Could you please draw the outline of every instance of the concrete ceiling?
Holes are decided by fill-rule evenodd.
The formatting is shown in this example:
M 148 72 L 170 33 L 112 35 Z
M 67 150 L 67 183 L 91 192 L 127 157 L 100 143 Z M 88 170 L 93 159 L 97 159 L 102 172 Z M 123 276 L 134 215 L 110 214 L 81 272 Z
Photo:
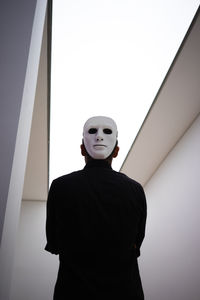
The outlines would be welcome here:
M 171 150 L 196 118 L 200 111 L 200 17 L 198 12 L 194 20 L 162 85 L 158 92 L 155 100 L 122 166 L 121 171 L 145 185 Z M 48 59 L 47 38 L 48 32 L 46 19 L 44 31 L 39 71 L 38 76 L 38 80 L 32 124 L 24 185 L 23 200 L 46 200 L 48 189 L 48 90 Z
M 145 185 L 171 150 L 196 118 L 200 111 L 200 16 L 198 11 L 181 46 L 168 73 L 142 126 L 122 166 L 121 171 Z

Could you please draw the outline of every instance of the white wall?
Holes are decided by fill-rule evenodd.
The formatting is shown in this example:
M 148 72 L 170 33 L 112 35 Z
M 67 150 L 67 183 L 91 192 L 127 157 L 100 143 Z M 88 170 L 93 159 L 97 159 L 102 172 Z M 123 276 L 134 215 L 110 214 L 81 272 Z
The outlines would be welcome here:
M 23 0 L 18 2 L 3 1 L 0 6 L 0 18 L 3 23 L 1 27 L 1 33 L 3 49 L 0 54 L 2 65 L 0 82 L 3 83 L 1 91 L 0 130 L 1 145 L 0 158 L 0 164 L 1 168 L 0 177 L 2 180 L 0 185 L 1 189 L 0 214 L 0 237 L 2 233 L 0 252 L 0 299 L 5 300 L 10 300 L 10 288 L 15 247 L 16 235 L 23 189 L 24 178 L 28 148 L 36 86 L 42 38 L 45 16 L 47 0 L 35 0 L 27 1 Z
M 199 228 L 200 212 L 200 115 L 190 128 L 172 150 L 151 179 L 145 187 L 145 190 L 148 203 L 148 215 L 146 237 L 142 249 L 142 255 L 140 259 L 140 266 L 144 289 L 147 300 L 199 300 L 200 298 L 200 240 Z
M 58 256 L 52 255 L 46 251 L 44 249 L 46 243 L 45 230 L 46 208 L 46 201 L 22 201 L 20 222 L 18 230 L 17 247 L 16 246 L 15 260 L 11 293 L 11 300 L 51 300 L 53 296 L 53 291 L 57 275 L 58 265 Z
M 0 31 L 1 42 L 0 53 L 1 64 L 0 73 L 0 103 L 1 107 L 0 112 L 0 138 L 1 142 L 0 153 L 0 191 L 0 243 L 2 234 L 9 187 L 13 161 L 19 119 L 25 80 L 30 44 L 31 35 L 36 5 L 36 0 L 29 1 L 14 1 L 11 5 L 11 1 L 0 1 L 0 18 L 1 22 Z

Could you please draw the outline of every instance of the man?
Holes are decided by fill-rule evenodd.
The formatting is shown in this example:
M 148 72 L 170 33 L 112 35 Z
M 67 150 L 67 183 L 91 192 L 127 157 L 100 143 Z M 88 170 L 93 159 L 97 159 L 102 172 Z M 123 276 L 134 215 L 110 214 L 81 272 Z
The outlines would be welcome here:
M 137 258 L 140 254 L 140 248 L 145 234 L 146 212 L 146 200 L 142 186 L 122 173 L 114 171 L 111 166 L 112 159 L 116 157 L 119 150 L 117 138 L 117 127 L 114 121 L 107 117 L 98 116 L 90 118 L 85 124 L 83 131 L 83 141 L 81 147 L 81 152 L 85 159 L 86 164 L 84 169 L 58 178 L 52 182 L 47 200 L 47 219 L 46 223 L 47 243 L 45 249 L 54 254 L 59 254 L 60 263 L 57 280 L 54 292 L 54 300 L 77 299 L 105 299 L 140 300 L 144 298 L 138 267 Z

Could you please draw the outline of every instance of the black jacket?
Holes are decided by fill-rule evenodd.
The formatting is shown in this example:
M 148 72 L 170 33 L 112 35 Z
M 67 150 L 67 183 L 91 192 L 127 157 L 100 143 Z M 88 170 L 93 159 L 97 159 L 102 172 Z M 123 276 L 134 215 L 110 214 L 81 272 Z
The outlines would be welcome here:
M 79 296 L 85 296 L 89 299 L 114 299 L 114 297 L 121 295 L 122 299 L 144 299 L 137 262 L 137 258 L 140 254 L 140 248 L 145 234 L 146 212 L 146 200 L 142 186 L 122 173 L 114 171 L 106 161 L 102 160 L 90 160 L 83 169 L 58 178 L 52 182 L 48 196 L 46 228 L 47 242 L 45 249 L 54 254 L 59 254 L 60 264 L 55 290 L 54 299 L 64 299 L 73 292 L 73 297 L 68 299 L 78 299 Z

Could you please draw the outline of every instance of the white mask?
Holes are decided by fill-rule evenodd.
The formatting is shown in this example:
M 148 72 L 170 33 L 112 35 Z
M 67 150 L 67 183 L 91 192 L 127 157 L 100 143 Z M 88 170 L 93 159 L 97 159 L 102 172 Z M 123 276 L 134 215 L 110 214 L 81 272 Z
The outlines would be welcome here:
M 111 118 L 102 116 L 96 116 L 98 117 L 93 117 L 87 120 L 84 126 L 83 133 L 83 139 L 85 147 L 88 153 L 92 158 L 97 159 L 104 159 L 108 158 L 114 149 L 117 139 L 117 127 L 115 122 Z

